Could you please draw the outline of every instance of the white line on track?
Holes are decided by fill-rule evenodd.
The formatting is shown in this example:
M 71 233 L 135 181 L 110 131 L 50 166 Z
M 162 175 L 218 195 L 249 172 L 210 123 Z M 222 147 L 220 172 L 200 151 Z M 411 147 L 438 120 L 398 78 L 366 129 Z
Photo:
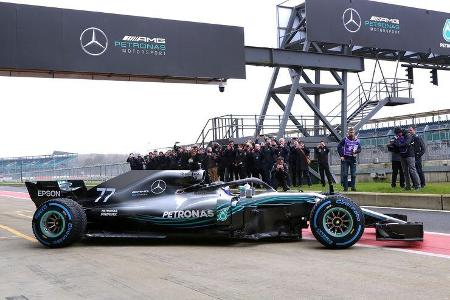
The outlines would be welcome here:
M 376 249 L 380 249 L 389 251 L 393 251 L 407 253 L 419 255 L 434 257 L 449 259 L 450 259 L 450 255 L 437 254 L 433 253 L 426 252 L 414 250 L 398 248 L 393 248 L 389 247 L 389 248 L 371 245 L 357 244 L 354 246 L 359 247 L 369 248 Z
M 450 259 L 450 255 L 437 254 L 421 251 L 406 249 L 400 248 L 386 247 L 371 245 L 359 244 L 358 242 L 357 244 L 352 247 L 361 247 L 365 248 L 378 249 L 390 251 L 402 252 L 407 253 L 419 255 L 449 259 Z M 450 234 L 446 234 L 430 232 L 425 232 L 428 234 L 433 234 L 446 236 L 450 236 Z M 311 241 L 316 241 L 316 239 L 312 237 L 304 237 L 301 239 Z
M 435 212 L 446 213 L 450 213 L 450 211 L 442 210 L 421 209 L 409 208 L 400 208 L 388 207 L 370 206 L 361 206 L 364 208 L 375 209 L 379 208 L 380 209 L 384 209 L 401 210 L 415 211 L 430 212 Z
M 428 234 L 437 235 L 443 236 L 450 237 L 450 234 L 446 233 L 433 232 L 429 232 L 427 231 L 424 233 Z

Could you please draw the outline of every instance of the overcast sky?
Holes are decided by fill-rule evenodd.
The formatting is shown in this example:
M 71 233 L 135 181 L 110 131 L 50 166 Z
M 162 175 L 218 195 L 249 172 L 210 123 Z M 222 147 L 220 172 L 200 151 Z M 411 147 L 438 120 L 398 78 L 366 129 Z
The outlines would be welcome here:
M 0 157 L 48 154 L 55 150 L 82 153 L 115 153 L 144 152 L 150 149 L 172 145 L 176 141 L 191 143 L 195 141 L 206 122 L 211 117 L 228 114 L 258 114 L 271 76 L 271 69 L 260 67 L 247 67 L 247 80 L 230 80 L 225 93 L 221 94 L 216 86 L 202 85 L 119 82 L 57 79 L 37 79 L 0 77 L 1 94 L 0 141 Z M 282 1 L 264 0 L 166 0 L 162 1 L 146 0 L 108 1 L 101 0 L 28 0 L 12 2 L 28 4 L 180 20 L 241 26 L 245 28 L 246 46 L 276 47 L 276 4 Z M 381 117 L 392 115 L 450 108 L 448 102 L 450 73 L 440 72 L 440 87 L 429 85 L 429 70 L 415 71 L 416 83 L 413 93 L 417 104 L 396 108 L 383 109 L 377 116 Z M 450 12 L 450 1 L 436 0 L 394 0 L 385 2 L 441 11 Z M 298 98 L 294 108 L 294 115 L 311 115 Z M 325 108 L 330 108 L 338 103 L 337 95 L 323 99 Z M 395 74 L 395 64 L 383 63 L 387 78 Z M 366 71 L 362 79 L 370 79 L 372 62 L 366 60 Z M 349 91 L 358 85 L 358 79 L 352 75 Z M 269 113 L 280 114 L 279 110 L 271 106 Z M 405 73 L 402 68 L 398 73 L 403 78 Z

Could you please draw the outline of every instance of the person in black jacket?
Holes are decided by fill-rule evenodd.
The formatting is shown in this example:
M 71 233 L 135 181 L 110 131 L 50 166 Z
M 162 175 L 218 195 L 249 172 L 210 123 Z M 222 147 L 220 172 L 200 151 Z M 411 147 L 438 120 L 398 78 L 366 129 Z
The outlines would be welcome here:
M 234 142 L 230 141 L 228 145 L 226 147 L 222 154 L 222 161 L 221 161 L 225 170 L 225 182 L 229 182 L 233 180 L 234 170 L 234 162 L 236 154 L 235 151 L 234 146 Z
M 253 146 L 251 142 L 249 142 L 245 145 L 244 150 L 246 153 L 246 163 L 245 161 L 247 173 L 247 178 L 253 177 L 253 170 L 254 170 L 252 154 L 253 148 Z
M 189 168 L 189 164 L 188 162 L 189 158 L 189 154 L 184 147 L 181 147 L 177 149 L 177 158 L 178 168 L 181 170 L 188 170 Z
M 202 157 L 199 153 L 199 151 L 198 147 L 194 146 L 191 150 L 189 156 L 188 162 L 189 164 L 189 170 L 193 170 L 195 171 L 200 169 L 202 165 Z
M 136 158 L 135 157 L 133 153 L 130 153 L 129 157 L 127 158 L 126 162 L 130 164 L 130 169 L 133 170 L 137 170 Z
M 253 151 L 251 155 L 252 159 L 252 163 L 253 167 L 252 176 L 256 178 L 263 178 L 263 156 L 261 152 L 261 145 L 256 143 Z
M 144 166 L 145 162 L 143 156 L 142 158 L 141 154 L 138 154 L 137 158 L 136 159 L 136 169 L 134 170 L 144 170 Z
M 246 162 L 247 160 L 246 155 L 247 155 L 245 151 L 244 150 L 244 146 L 239 144 L 235 153 L 234 167 L 235 177 L 237 179 L 245 179 L 247 176 Z
M 421 137 L 416 134 L 416 128 L 412 126 L 410 126 L 408 130 L 409 134 L 413 136 L 413 141 L 412 141 L 415 154 L 415 164 L 417 172 L 419 176 L 420 182 L 421 187 L 424 188 L 426 185 L 425 177 L 424 175 L 422 163 L 422 158 L 423 156 L 426 152 L 426 146 L 424 142 Z
M 206 154 L 203 160 L 203 167 L 206 173 L 206 183 L 210 183 L 219 181 L 218 171 L 217 162 L 217 155 L 213 152 L 213 148 L 212 147 L 208 147 L 206 153 Z
M 271 171 L 273 180 L 273 186 L 275 190 L 277 190 L 279 186 L 283 187 L 283 191 L 285 192 L 289 190 L 289 188 L 287 182 L 289 171 L 287 164 L 284 163 L 284 161 L 283 157 L 278 157 L 275 164 L 273 166 Z
M 391 152 L 392 171 L 391 186 L 394 189 L 397 185 L 397 178 L 399 175 L 400 183 L 400 187 L 403 188 L 405 187 L 405 179 L 403 171 L 401 164 L 401 158 L 400 154 L 398 150 L 394 145 L 397 136 L 392 139 L 391 139 L 389 144 L 387 146 L 389 152 Z
M 420 181 L 415 165 L 415 155 L 414 148 L 412 144 L 413 140 L 413 136 L 406 131 L 405 132 L 400 128 L 396 128 L 394 133 L 398 136 L 394 142 L 394 146 L 398 149 L 401 157 L 401 162 L 405 178 L 405 190 L 411 190 L 411 179 L 413 184 L 414 189 L 417 190 L 420 188 Z
M 265 145 L 261 147 L 261 151 L 263 158 L 263 181 L 267 183 L 269 185 L 271 185 L 271 171 L 273 166 L 275 162 L 275 149 L 277 146 L 276 141 L 272 140 L 272 141 L 265 143 Z
M 297 152 L 298 147 L 299 149 L 299 144 L 298 140 L 293 140 L 291 143 L 290 149 L 289 162 L 289 166 L 291 174 L 291 182 L 292 186 L 298 186 L 299 184 L 298 179 L 300 170 L 298 169 L 299 161 L 299 156 Z
M 310 159 L 310 151 L 305 145 L 303 142 L 299 142 L 299 146 L 296 151 L 298 156 L 298 163 L 297 167 L 300 187 L 302 186 L 303 182 L 303 176 L 305 177 L 308 185 L 310 188 L 312 185 L 312 181 L 310 175 L 309 169 Z
M 324 141 L 321 141 L 319 145 L 314 149 L 316 159 L 317 159 L 318 163 L 322 186 L 325 187 L 325 174 L 327 179 L 330 186 L 330 190 L 334 189 L 333 188 L 332 186 L 333 182 L 333 177 L 330 171 L 329 160 L 328 161 L 329 156 L 329 152 L 330 152 L 326 145 Z

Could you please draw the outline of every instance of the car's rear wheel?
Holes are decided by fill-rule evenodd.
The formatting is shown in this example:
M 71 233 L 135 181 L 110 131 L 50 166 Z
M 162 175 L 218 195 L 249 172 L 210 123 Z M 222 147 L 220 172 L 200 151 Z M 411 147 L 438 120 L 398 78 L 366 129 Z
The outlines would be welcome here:
M 32 224 L 33 231 L 36 238 L 41 244 L 51 248 L 58 248 L 68 246 L 79 240 L 83 233 L 85 232 L 87 221 L 85 213 L 82 207 L 74 201 L 70 199 L 54 199 L 46 202 L 37 209 L 33 217 Z
M 359 241 L 364 231 L 364 215 L 359 206 L 349 199 L 338 195 L 328 197 L 322 200 L 315 205 L 311 212 L 310 224 L 312 232 L 316 239 L 324 246 L 331 249 L 344 249 L 350 247 Z

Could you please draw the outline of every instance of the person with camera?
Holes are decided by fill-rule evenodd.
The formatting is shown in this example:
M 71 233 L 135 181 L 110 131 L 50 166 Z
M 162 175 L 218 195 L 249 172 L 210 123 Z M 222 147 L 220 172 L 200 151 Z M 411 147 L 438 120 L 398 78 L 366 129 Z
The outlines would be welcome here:
M 253 177 L 263 179 L 263 156 L 261 150 L 261 145 L 259 144 L 255 144 L 254 149 L 251 154 L 253 170 L 252 171 L 252 175 Z
M 356 176 L 357 156 L 361 151 L 361 145 L 360 140 L 356 137 L 356 133 L 353 127 L 348 128 L 348 133 L 347 137 L 340 142 L 337 149 L 341 159 L 342 165 L 342 172 L 341 176 L 344 187 L 344 191 L 348 191 L 348 174 L 350 170 L 351 178 L 351 190 L 356 192 Z
M 166 152 L 166 157 L 168 168 L 168 170 L 177 170 L 178 168 L 178 163 L 177 159 L 176 152 L 172 150 L 170 150 Z
M 188 161 L 189 159 L 189 155 L 184 147 L 177 147 L 176 150 L 177 170 L 187 170 L 189 167 Z
M 128 158 L 127 158 L 126 162 L 129 163 L 131 171 L 132 170 L 137 170 L 136 158 L 135 157 L 133 153 L 130 153 Z
M 289 162 L 289 167 L 291 175 L 291 182 L 292 186 L 298 186 L 299 184 L 298 180 L 299 176 L 299 171 L 300 173 L 299 167 L 300 161 L 299 163 L 300 157 L 297 151 L 299 147 L 299 142 L 296 138 L 291 141 L 290 149 Z
M 155 169 L 154 164 L 154 154 L 153 152 L 149 152 L 147 156 L 144 157 L 145 163 L 145 169 L 148 170 L 153 170 Z
M 401 163 L 403 171 L 405 178 L 405 190 L 411 190 L 411 182 L 412 180 L 412 185 L 415 190 L 420 189 L 420 179 L 416 169 L 415 162 L 415 152 L 413 142 L 413 136 L 405 130 L 405 131 L 401 128 L 396 128 L 394 133 L 398 136 L 394 142 L 394 146 L 398 149 L 401 157 Z
M 235 156 L 234 165 L 235 178 L 238 179 L 245 179 L 247 176 L 246 162 L 247 160 L 246 156 L 247 154 L 244 150 L 244 145 L 239 144 L 237 148 Z
M 275 162 L 276 153 L 275 153 L 277 145 L 276 140 L 272 139 L 267 142 L 261 147 L 261 151 L 263 156 L 263 181 L 268 184 L 271 185 L 271 171 L 273 166 Z
M 235 150 L 234 143 L 233 141 L 230 141 L 224 150 L 222 154 L 221 161 L 223 165 L 224 169 L 224 173 L 225 181 L 229 182 L 233 180 L 234 170 L 234 162 L 236 154 Z
M 392 138 L 387 146 L 389 152 L 391 152 L 392 171 L 391 186 L 394 189 L 397 185 L 397 177 L 399 177 L 400 185 L 401 189 L 405 187 L 405 179 L 401 163 L 401 157 L 399 152 L 399 148 L 395 147 L 395 142 L 398 137 L 398 135 L 396 135 L 393 139 Z
M 316 160 L 317 158 L 319 170 L 321 182 L 322 186 L 325 187 L 325 174 L 331 191 L 333 188 L 333 177 L 330 170 L 329 161 L 329 153 L 330 151 L 326 145 L 324 141 L 321 141 L 318 146 L 314 149 Z
M 188 165 L 189 163 L 189 170 L 191 170 L 196 171 L 200 169 L 202 165 L 202 158 L 200 154 L 199 153 L 199 149 L 197 146 L 193 146 L 190 151 L 189 154 Z
M 300 188 L 303 184 L 303 176 L 304 178 L 305 176 L 307 185 L 310 187 L 312 186 L 312 181 L 310 175 L 309 168 L 310 162 L 311 164 L 310 155 L 310 150 L 306 147 L 304 143 L 300 141 L 298 147 L 296 151 L 298 156 L 298 165 L 297 165 L 299 181 Z
M 144 170 L 144 166 L 145 162 L 144 159 L 141 154 L 138 154 L 137 158 L 135 160 L 136 167 L 135 170 Z
M 289 190 L 288 183 L 287 179 L 288 179 L 289 170 L 287 165 L 284 161 L 283 157 L 278 157 L 275 164 L 273 166 L 271 172 L 272 173 L 273 185 L 274 189 L 277 190 L 280 186 L 282 187 L 284 192 L 288 191 Z
M 253 149 L 253 145 L 252 141 L 249 141 L 245 144 L 244 151 L 246 154 L 246 159 L 245 163 L 246 169 L 246 174 L 247 178 L 249 178 L 253 176 L 253 172 L 254 168 L 252 155 Z
M 206 154 L 203 160 L 203 164 L 202 164 L 206 174 L 206 183 L 210 183 L 219 181 L 218 170 L 217 159 L 217 155 L 213 152 L 213 148 L 211 147 L 207 147 L 206 152 Z
M 420 136 L 417 135 L 415 126 L 410 126 L 408 129 L 409 134 L 412 136 L 413 140 L 414 141 L 412 141 L 415 154 L 415 164 L 417 172 L 419 176 L 421 188 L 425 188 L 426 184 L 425 178 L 423 170 L 422 159 L 423 156 L 426 152 L 426 146 L 423 140 Z

